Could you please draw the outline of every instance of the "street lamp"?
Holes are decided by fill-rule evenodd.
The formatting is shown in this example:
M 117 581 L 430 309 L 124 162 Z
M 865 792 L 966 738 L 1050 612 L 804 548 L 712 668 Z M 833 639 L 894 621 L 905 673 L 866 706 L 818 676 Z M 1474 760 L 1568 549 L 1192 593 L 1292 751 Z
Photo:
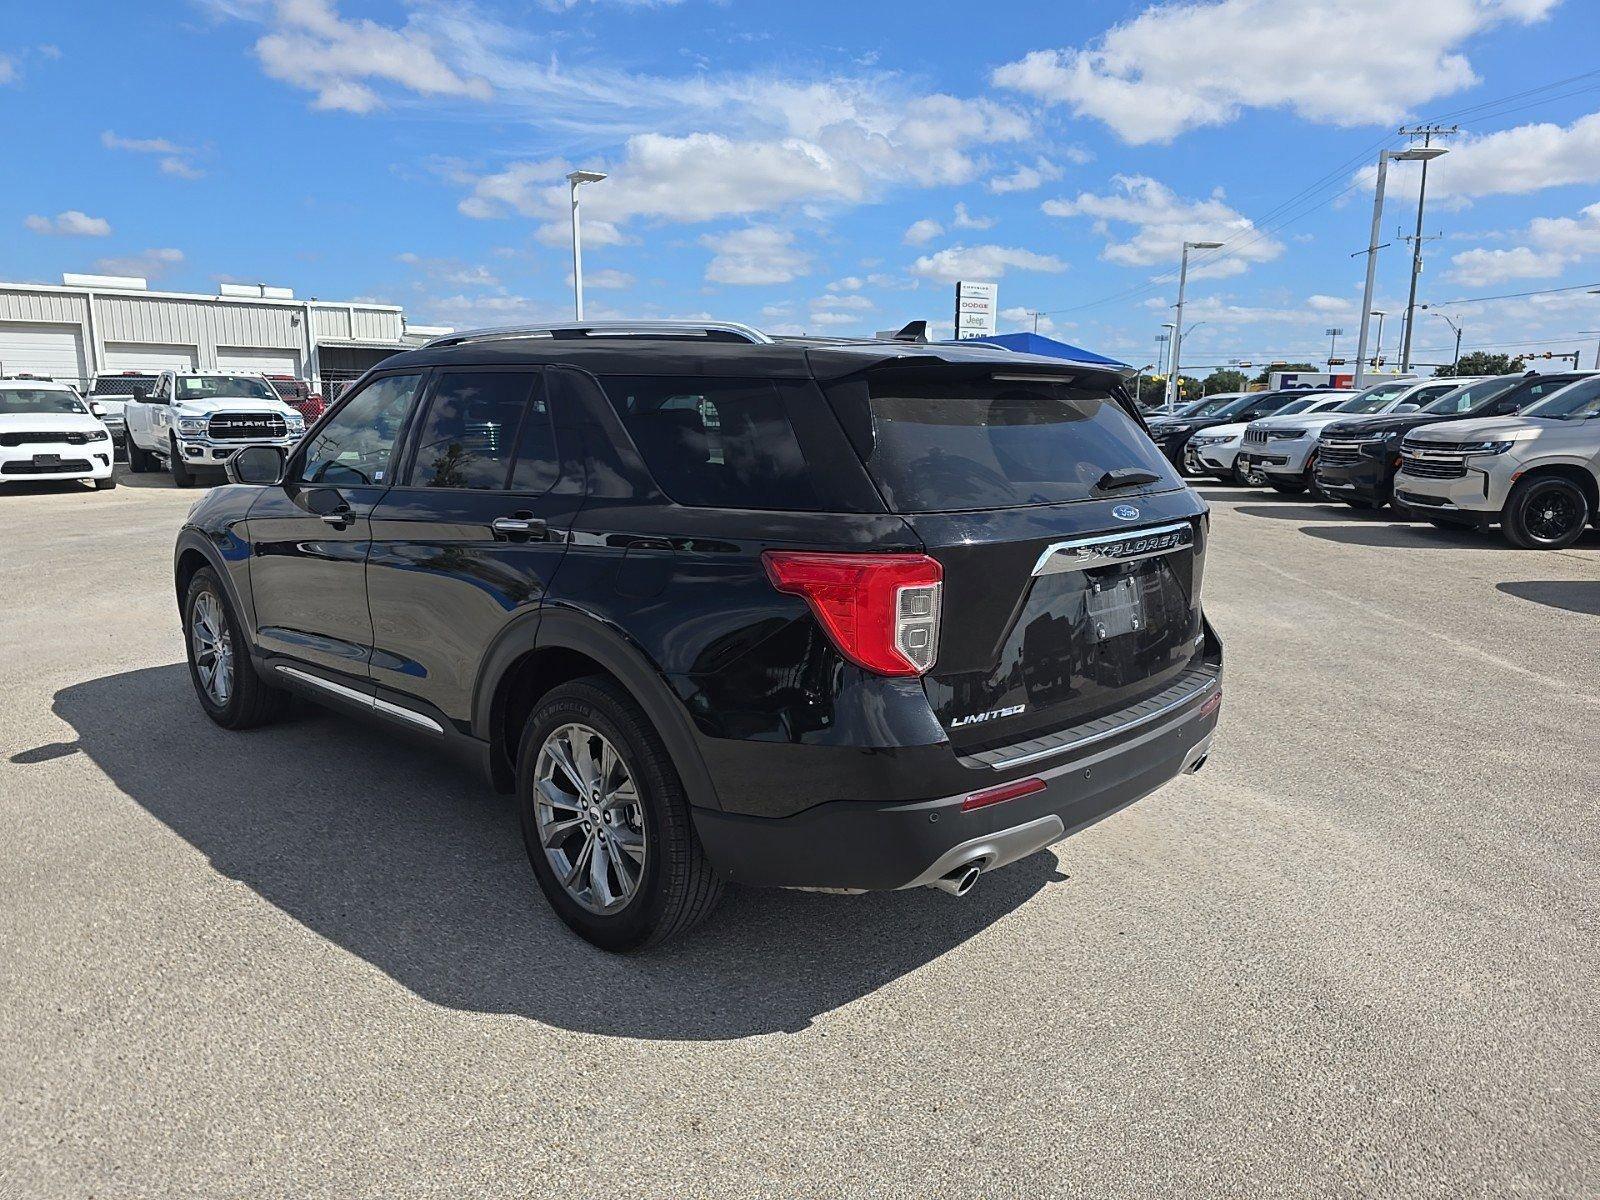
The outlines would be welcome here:
M 1436 312 L 1432 314 L 1446 321 L 1455 333 L 1455 347 L 1452 367 L 1459 368 L 1460 350 L 1463 330 L 1458 322 L 1444 313 Z M 1418 307 L 1427 311 L 1429 305 L 1422 305 Z
M 1172 370 L 1167 382 L 1166 397 L 1166 408 L 1169 413 L 1176 405 L 1179 372 L 1181 365 L 1181 350 L 1183 314 L 1185 295 L 1188 254 L 1191 249 L 1215 249 L 1223 247 L 1223 243 L 1215 241 L 1185 241 L 1182 246 L 1179 287 L 1172 341 Z
M 1341 327 L 1327 327 L 1324 335 L 1330 337 L 1330 351 L 1328 362 L 1330 374 L 1335 364 L 1337 338 L 1345 332 Z
M 1376 341 L 1376 348 L 1374 353 L 1373 362 L 1374 372 L 1381 366 L 1384 319 L 1387 315 L 1386 310 L 1375 310 L 1371 310 L 1371 315 L 1378 317 L 1378 329 Z
M 580 220 L 578 189 L 581 184 L 600 182 L 608 177 L 604 173 L 577 169 L 566 176 L 570 186 L 570 196 L 575 312 L 575 319 L 583 320 L 583 294 Z
M 1367 251 L 1367 264 L 1355 374 L 1353 385 L 1357 390 L 1363 386 L 1370 314 L 1375 282 L 1375 271 L 1387 171 L 1388 161 L 1430 161 L 1448 152 L 1443 146 L 1409 147 L 1401 151 L 1385 150 L 1381 152 L 1378 163 L 1371 234 Z

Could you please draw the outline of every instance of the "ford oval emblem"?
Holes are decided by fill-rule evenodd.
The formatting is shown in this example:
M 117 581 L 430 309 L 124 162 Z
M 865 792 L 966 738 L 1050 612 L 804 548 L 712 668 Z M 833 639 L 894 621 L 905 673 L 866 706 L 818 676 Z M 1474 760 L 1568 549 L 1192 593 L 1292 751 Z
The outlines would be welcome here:
M 1125 521 L 1134 521 L 1140 519 L 1140 510 L 1132 505 L 1122 504 L 1114 507 L 1111 511 L 1111 515 L 1117 519 Z

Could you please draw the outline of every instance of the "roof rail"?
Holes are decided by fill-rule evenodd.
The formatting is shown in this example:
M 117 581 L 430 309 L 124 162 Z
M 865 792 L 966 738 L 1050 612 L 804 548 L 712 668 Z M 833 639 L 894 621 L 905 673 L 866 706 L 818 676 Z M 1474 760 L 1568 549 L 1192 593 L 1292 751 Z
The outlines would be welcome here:
M 679 320 L 619 321 L 581 322 L 495 327 L 456 332 L 429 340 L 422 348 L 437 348 L 480 342 L 532 337 L 579 340 L 592 337 L 615 338 L 681 337 L 698 335 L 709 340 L 746 342 L 752 344 L 771 344 L 773 339 L 761 331 L 740 323 Z

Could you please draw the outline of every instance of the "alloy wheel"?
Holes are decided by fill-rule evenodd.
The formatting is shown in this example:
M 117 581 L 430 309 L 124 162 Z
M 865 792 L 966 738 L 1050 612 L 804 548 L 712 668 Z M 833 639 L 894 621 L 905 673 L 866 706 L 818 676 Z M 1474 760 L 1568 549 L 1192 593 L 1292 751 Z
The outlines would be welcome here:
M 1584 518 L 1584 512 L 1576 496 L 1563 489 L 1551 488 L 1529 497 L 1524 521 L 1529 535 L 1536 541 L 1548 543 L 1562 541 Z
M 227 620 L 218 597 L 207 591 L 203 591 L 196 597 L 191 614 L 191 642 L 195 666 L 202 686 L 209 698 L 219 707 L 226 706 L 233 692 L 233 652 Z
M 643 810 L 631 770 L 606 737 L 587 725 L 569 723 L 552 730 L 541 747 L 534 770 L 536 827 L 548 864 L 567 895 L 588 911 L 607 916 L 621 910 L 639 893 L 649 848 Z

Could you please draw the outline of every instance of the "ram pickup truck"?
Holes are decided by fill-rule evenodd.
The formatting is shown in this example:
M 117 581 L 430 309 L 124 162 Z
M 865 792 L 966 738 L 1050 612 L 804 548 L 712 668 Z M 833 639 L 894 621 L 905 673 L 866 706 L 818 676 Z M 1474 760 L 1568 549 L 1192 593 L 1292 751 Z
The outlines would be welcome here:
M 1402 441 L 1401 464 L 1394 483 L 1396 499 L 1436 524 L 1500 525 L 1506 540 L 1523 549 L 1561 549 L 1574 544 L 1600 513 L 1600 372 L 1592 372 L 1516 415 L 1442 422 L 1411 431 Z
M 97 373 L 92 379 L 87 400 L 93 412 L 101 419 L 111 433 L 118 450 L 124 452 L 126 443 L 124 407 L 138 387 L 151 388 L 157 378 L 154 374 L 139 371 L 113 372 Z
M 263 375 L 243 373 L 173 371 L 159 372 L 152 389 L 138 388 L 124 407 L 129 467 L 135 473 L 167 468 L 180 488 L 193 486 L 198 472 L 221 472 L 234 455 L 246 447 L 262 445 L 290 450 L 306 428 L 303 416 L 282 399 Z

